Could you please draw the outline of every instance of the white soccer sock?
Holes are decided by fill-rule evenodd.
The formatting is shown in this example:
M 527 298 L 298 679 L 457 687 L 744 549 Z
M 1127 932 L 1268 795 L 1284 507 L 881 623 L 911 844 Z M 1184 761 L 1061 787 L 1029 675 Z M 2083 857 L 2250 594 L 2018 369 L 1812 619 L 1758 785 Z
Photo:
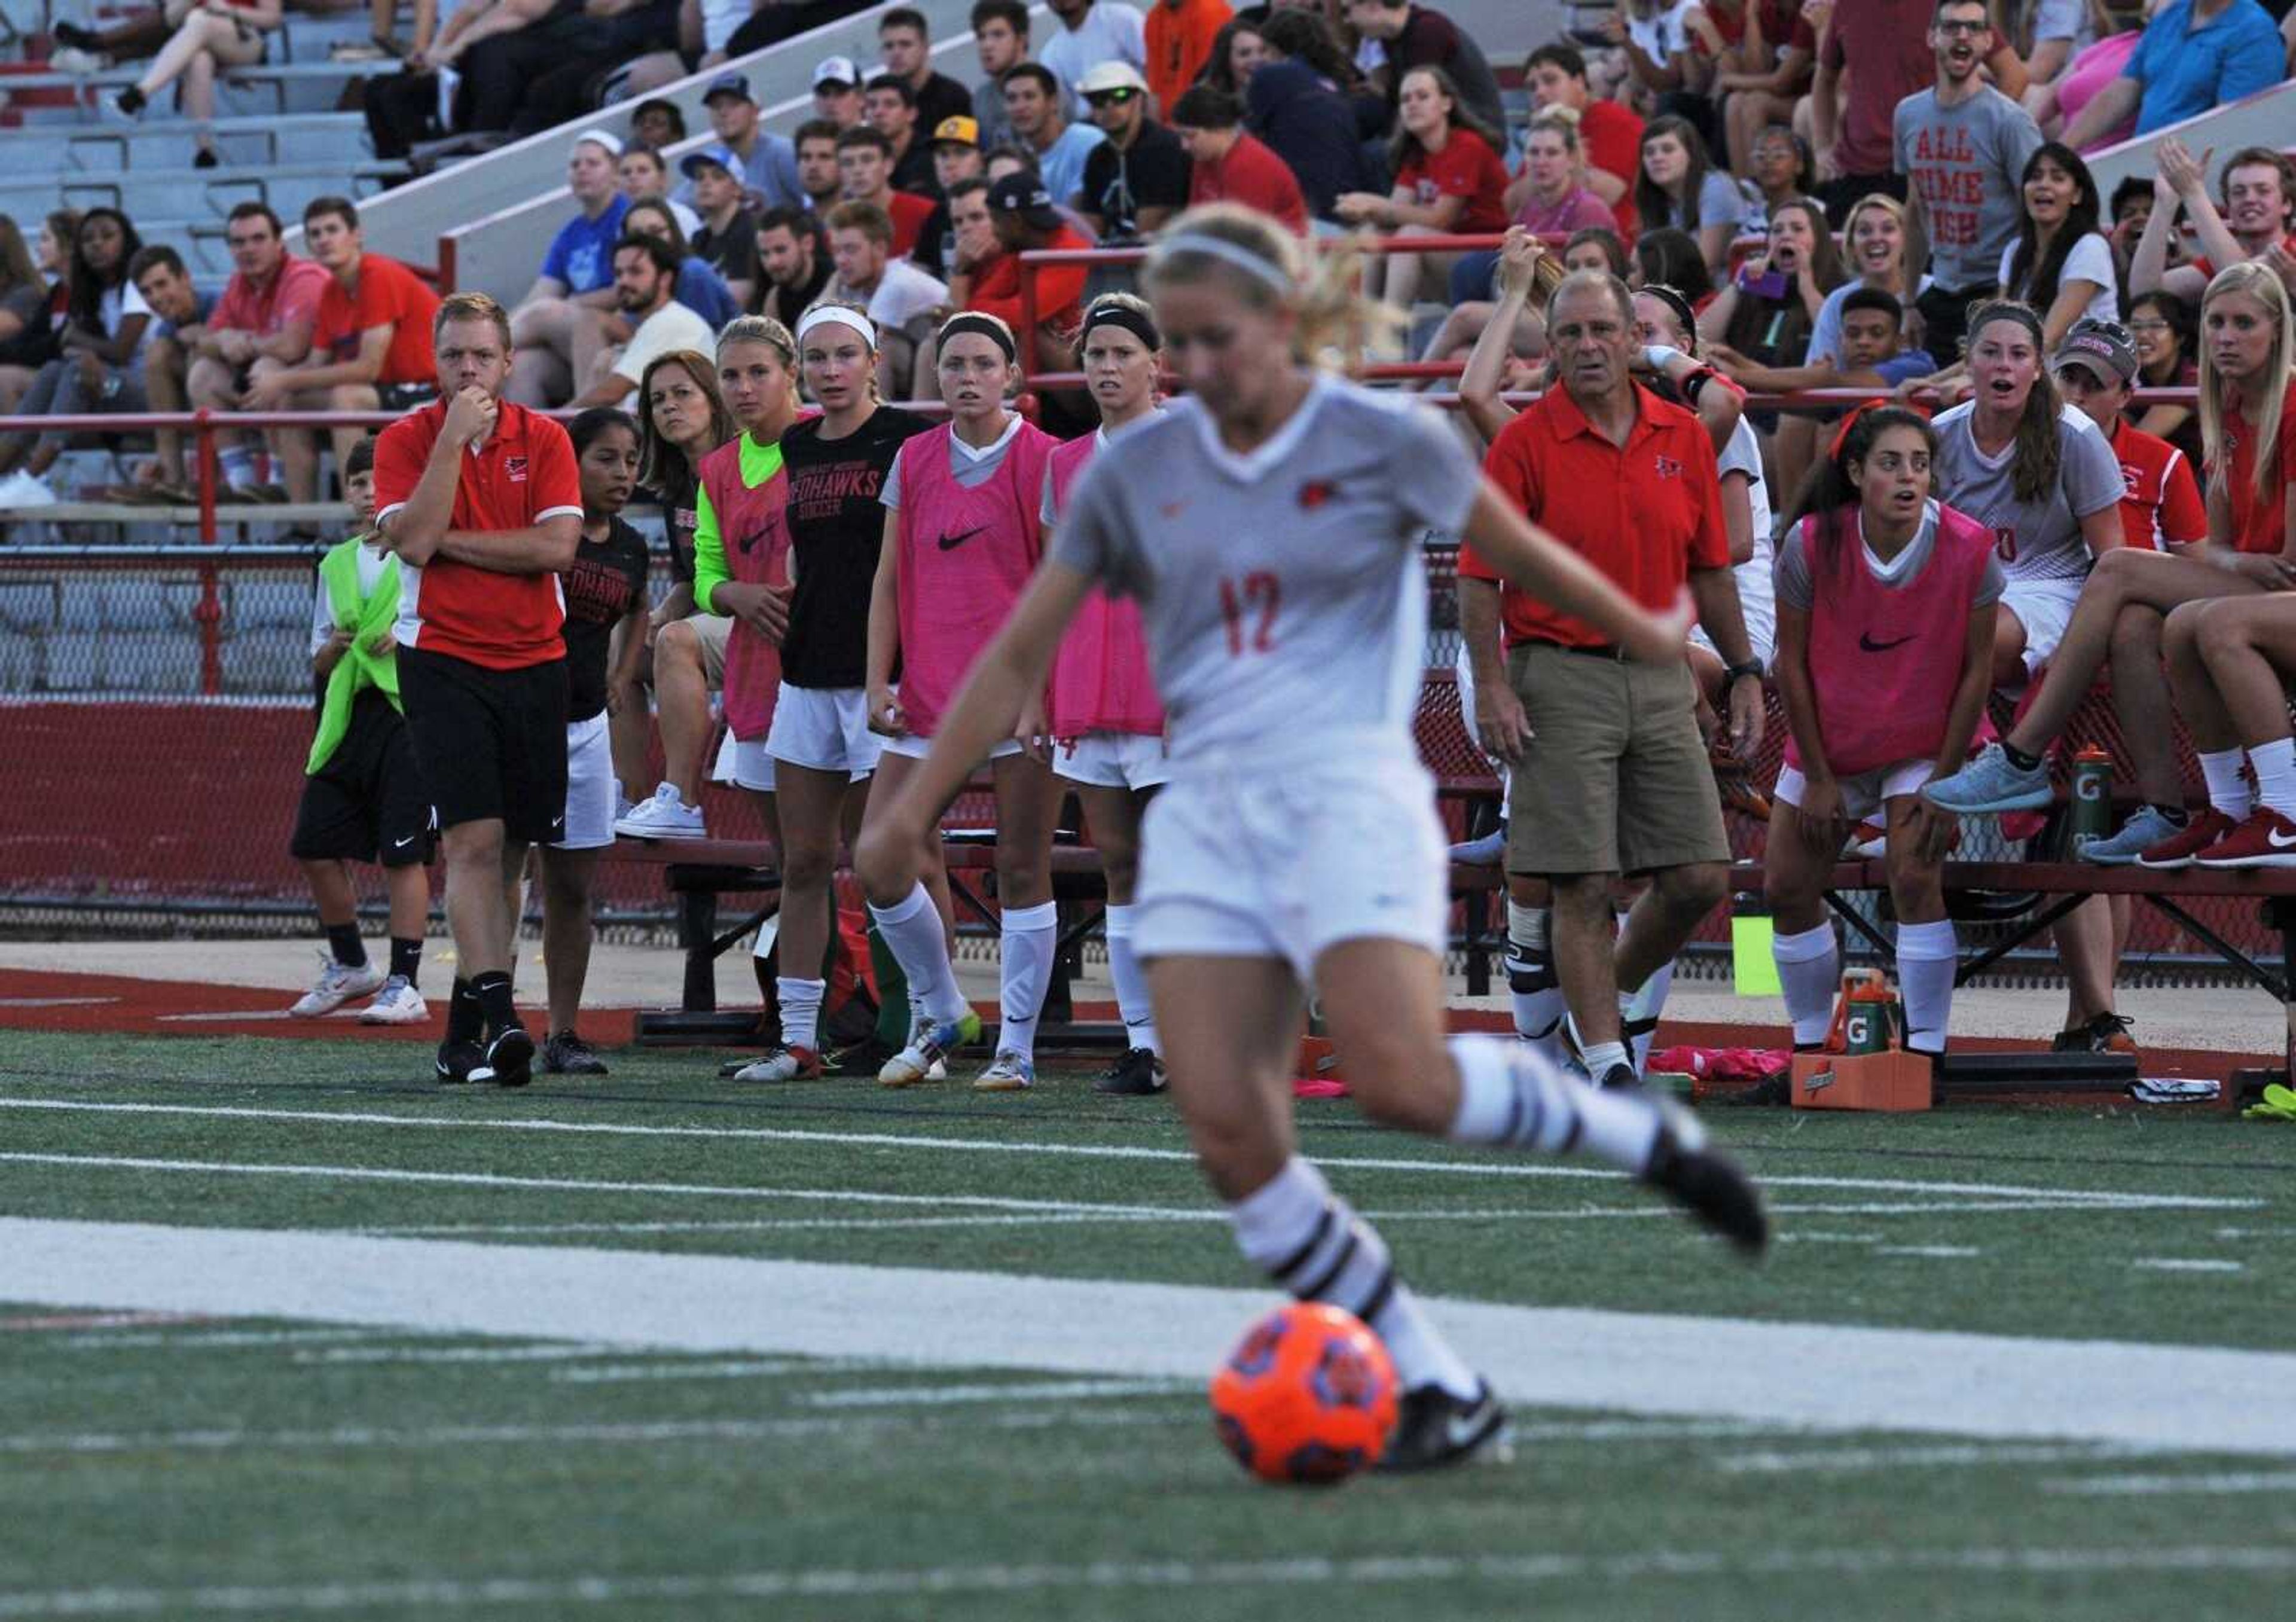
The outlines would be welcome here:
M 1104 925 L 1111 975 L 1120 1016 L 1127 1029 L 1127 1048 L 1144 1049 L 1161 1054 L 1144 973 L 1133 940 L 1136 919 L 1136 906 L 1111 904 L 1104 908 Z
M 1655 1036 L 1655 1031 L 1673 976 L 1676 963 L 1670 959 L 1632 993 L 1621 992 L 1619 1004 L 1622 1031 L 1636 1074 L 1644 1074 Z
M 2247 753 L 2257 784 L 2256 796 L 2258 803 L 2286 818 L 2296 819 L 2296 740 L 2283 737 L 2250 749 Z
M 1508 946 L 1505 966 L 1508 974 L 1515 1032 L 1522 1039 L 1551 1063 L 1561 1065 L 1566 1056 L 1562 1023 L 1568 1007 L 1552 963 L 1548 941 L 1551 910 L 1529 907 L 1511 901 L 1507 903 Z
M 1590 1080 L 1597 1083 L 1614 1067 L 1630 1063 L 1628 1050 L 1623 1041 L 1580 1045 L 1580 1058 Z
M 2235 822 L 2244 819 L 2253 809 L 2254 798 L 2243 773 L 2243 752 L 2237 747 L 2222 751 L 2196 753 L 2196 758 L 2202 772 L 2210 806 Z
M 1958 953 L 1956 929 L 1950 918 L 1924 924 L 1899 924 L 1897 937 L 1898 974 L 1905 1005 L 1907 1045 L 1931 1054 L 1941 1053 L 1945 1048 Z
M 1447 1134 L 1453 1141 L 1517 1147 L 1556 1156 L 1581 1151 L 1621 1169 L 1639 1173 L 1648 1164 L 1661 1119 L 1648 1099 L 1623 1092 L 1604 1092 L 1579 1085 L 1557 1067 L 1519 1044 L 1479 1033 L 1449 1037 L 1447 1044 L 1460 1078 L 1460 1107 Z
M 1834 999 L 1841 979 L 1839 951 L 1832 924 L 1824 921 L 1812 929 L 1796 934 L 1774 935 L 1773 951 L 1796 1045 L 1806 1046 L 1824 1042 L 1830 1032 Z
M 961 1019 L 969 1008 L 958 985 L 949 956 L 944 925 L 929 891 L 918 881 L 908 896 L 889 908 L 869 906 L 881 936 L 898 963 L 912 989 L 913 1007 L 932 1021 L 947 1023 Z
M 1000 994 L 1001 1025 L 997 1045 L 999 1052 L 1011 1052 L 1032 1060 L 1034 1042 L 1054 965 L 1057 935 L 1057 903 L 1048 902 L 1034 907 L 1004 910 L 1000 935 Z
M 784 1048 L 802 1048 L 818 1052 L 818 1019 L 826 992 L 826 981 L 818 978 L 803 979 L 781 976 L 776 979 L 776 991 L 781 1010 L 782 1038 Z
M 1386 1246 L 1376 1231 L 1331 1190 L 1313 1165 L 1295 1156 L 1266 1184 L 1230 1207 L 1231 1219 L 1242 1254 L 1296 1297 L 1340 1306 L 1364 1320 L 1384 1342 L 1406 1390 L 1436 1384 L 1461 1397 L 1472 1397 L 1480 1382 L 1427 1320 L 1410 1292 L 1397 1281 Z

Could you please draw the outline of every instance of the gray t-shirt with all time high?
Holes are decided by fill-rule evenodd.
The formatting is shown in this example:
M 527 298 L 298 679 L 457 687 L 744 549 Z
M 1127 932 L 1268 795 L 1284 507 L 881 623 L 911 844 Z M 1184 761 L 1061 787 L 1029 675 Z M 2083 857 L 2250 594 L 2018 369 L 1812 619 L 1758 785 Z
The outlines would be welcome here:
M 1995 286 L 2002 250 L 2015 236 L 2021 214 L 2021 174 L 2043 138 L 2032 117 L 2015 102 L 1988 86 L 1957 105 L 1941 106 L 1934 88 L 1901 100 L 1894 112 L 1894 168 L 1908 176 L 1911 190 L 1923 210 L 1931 251 L 1930 272 L 1941 287 L 1956 292 Z

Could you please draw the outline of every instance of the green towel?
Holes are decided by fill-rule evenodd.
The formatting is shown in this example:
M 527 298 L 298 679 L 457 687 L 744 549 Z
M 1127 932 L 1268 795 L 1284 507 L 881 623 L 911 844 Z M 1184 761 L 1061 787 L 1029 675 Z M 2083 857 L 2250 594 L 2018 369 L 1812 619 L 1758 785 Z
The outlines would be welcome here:
M 363 597 L 358 588 L 357 550 L 365 542 L 355 537 L 329 550 L 319 565 L 320 579 L 326 590 L 336 626 L 351 631 L 352 644 L 330 672 L 318 725 L 307 762 L 307 775 L 319 772 L 347 735 L 356 697 L 369 687 L 381 690 L 395 708 L 401 708 L 394 651 L 379 655 L 369 653 L 365 645 L 377 634 L 390 630 L 399 609 L 399 564 L 395 556 L 387 558 L 372 592 Z

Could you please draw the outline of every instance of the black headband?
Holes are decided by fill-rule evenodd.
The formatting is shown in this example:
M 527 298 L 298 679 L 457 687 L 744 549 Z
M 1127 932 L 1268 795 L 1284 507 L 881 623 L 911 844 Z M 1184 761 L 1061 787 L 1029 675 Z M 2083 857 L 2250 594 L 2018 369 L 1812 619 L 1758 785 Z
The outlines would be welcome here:
M 2044 329 L 2039 317 L 2029 306 L 2007 300 L 1991 300 L 1980 304 L 1971 310 L 1966 329 L 1967 339 L 1972 341 L 1981 327 L 1997 320 L 2009 320 L 2025 328 L 2038 345 L 2046 347 Z
M 1161 350 L 1160 335 L 1154 323 L 1147 315 L 1120 304 L 1103 303 L 1095 305 L 1086 311 L 1078 341 L 1080 350 L 1096 326 L 1115 325 L 1133 334 L 1152 352 Z
M 955 337 L 966 333 L 976 333 L 990 338 L 1004 353 L 1008 364 L 1017 364 L 1017 352 L 1013 338 L 1004 324 L 987 316 L 974 312 L 962 312 L 949 318 L 940 329 L 939 340 L 943 348 Z
M 1669 307 L 1686 337 L 1690 354 L 1696 355 L 1697 335 L 1696 317 L 1686 297 L 1674 287 L 1662 284 L 1647 283 L 1637 292 L 1655 298 Z

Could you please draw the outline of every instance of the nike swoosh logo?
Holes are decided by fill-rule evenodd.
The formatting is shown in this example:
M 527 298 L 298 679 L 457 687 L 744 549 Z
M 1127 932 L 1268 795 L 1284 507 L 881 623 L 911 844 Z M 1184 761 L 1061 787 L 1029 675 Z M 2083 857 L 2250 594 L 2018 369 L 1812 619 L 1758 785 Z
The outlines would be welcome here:
M 953 550 L 972 538 L 984 532 L 987 526 L 978 526 L 954 536 L 944 535 L 939 538 L 938 547 L 944 551 Z
M 1871 653 L 1880 653 L 1888 651 L 1915 639 L 1911 634 L 1885 643 L 1877 643 L 1872 638 L 1870 633 L 1860 633 L 1859 645 L 1863 650 Z
M 1454 1413 L 1446 1420 L 1447 1442 L 1453 1449 L 1463 1449 L 1473 1445 L 1488 1426 L 1489 1417 L 1487 1406 L 1480 1404 L 1464 1413 Z
M 394 841 L 394 848 L 404 849 L 414 842 L 414 836 L 406 836 Z
M 2267 837 L 2268 843 L 2272 848 L 2283 850 L 2296 847 L 2296 834 L 2284 838 L 2277 829 L 2268 831 Z

